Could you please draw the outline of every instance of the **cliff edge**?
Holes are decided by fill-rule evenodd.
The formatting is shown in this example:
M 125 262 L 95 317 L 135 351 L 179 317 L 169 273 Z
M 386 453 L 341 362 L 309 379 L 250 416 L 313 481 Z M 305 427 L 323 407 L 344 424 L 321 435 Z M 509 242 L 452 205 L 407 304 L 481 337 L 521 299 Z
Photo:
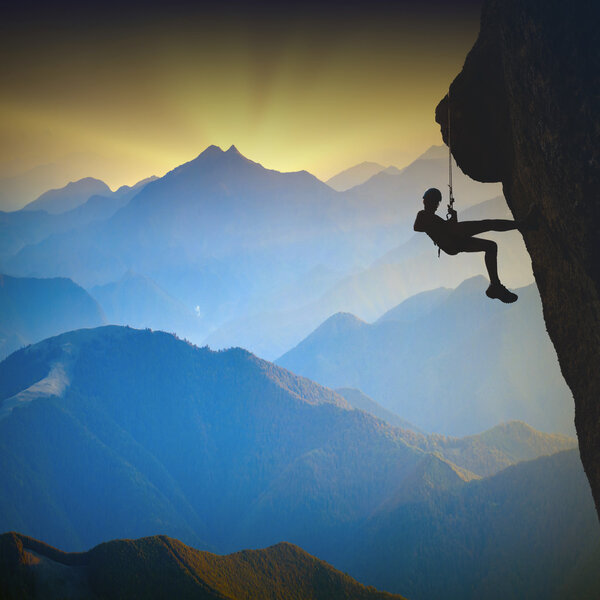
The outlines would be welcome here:
M 545 323 L 558 355 L 561 369 L 575 399 L 575 421 L 582 460 L 600 516 L 600 206 L 598 199 L 600 184 L 600 41 L 597 22 L 598 8 L 592 0 L 486 0 L 482 12 L 480 34 L 461 71 L 450 87 L 451 150 L 461 170 L 478 181 L 501 181 L 509 207 L 516 219 L 523 218 L 534 203 L 539 206 L 541 215 L 539 228 L 524 235 L 542 300 Z M 441 126 L 444 141 L 448 144 L 448 95 L 437 105 L 436 120 Z

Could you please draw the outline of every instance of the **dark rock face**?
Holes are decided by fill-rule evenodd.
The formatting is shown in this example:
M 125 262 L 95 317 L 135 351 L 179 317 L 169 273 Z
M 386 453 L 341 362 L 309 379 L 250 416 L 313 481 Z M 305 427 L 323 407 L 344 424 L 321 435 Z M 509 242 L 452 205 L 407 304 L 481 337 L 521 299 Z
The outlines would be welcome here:
M 523 218 L 532 205 L 537 204 L 541 211 L 540 228 L 524 234 L 542 300 L 546 325 L 557 352 L 563 374 L 574 395 L 576 408 L 575 422 L 579 439 L 581 457 L 600 514 L 600 207 L 598 200 L 600 185 L 600 38 L 597 25 L 598 5 L 591 0 L 488 0 L 483 7 L 480 35 L 450 89 L 452 152 L 463 172 L 480 181 L 501 181 L 509 207 L 517 219 Z M 436 108 L 436 120 L 441 126 L 444 141 L 448 141 L 448 96 Z

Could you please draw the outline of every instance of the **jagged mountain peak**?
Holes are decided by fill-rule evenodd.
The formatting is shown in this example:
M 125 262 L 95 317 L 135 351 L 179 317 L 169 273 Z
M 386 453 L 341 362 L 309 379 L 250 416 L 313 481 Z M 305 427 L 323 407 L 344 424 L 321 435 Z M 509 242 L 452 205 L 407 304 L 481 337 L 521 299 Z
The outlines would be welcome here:
M 195 158 L 177 167 L 158 180 L 143 188 L 125 207 L 115 214 L 111 226 L 120 228 L 123 232 L 141 227 L 140 220 L 150 221 L 158 236 L 171 227 L 176 228 L 178 236 L 186 239 L 198 251 L 198 232 L 211 221 L 209 237 L 216 231 L 214 219 L 230 223 L 232 214 L 237 212 L 259 222 L 252 235 L 259 236 L 258 230 L 267 222 L 259 214 L 266 215 L 267 220 L 273 217 L 274 212 L 279 214 L 291 211 L 290 205 L 296 206 L 304 215 L 309 224 L 314 223 L 315 216 L 312 207 L 325 212 L 333 201 L 333 191 L 308 172 L 285 173 L 266 168 L 242 155 L 234 144 L 225 151 L 217 145 L 210 145 Z M 298 226 L 298 219 L 290 220 L 294 226 Z M 324 196 L 326 204 L 323 209 L 321 202 Z M 223 242 L 225 238 L 220 238 L 216 244 Z M 182 236 L 182 223 L 186 233 Z M 181 211 L 187 211 L 185 218 Z
M 207 159 L 239 157 L 249 162 L 252 162 L 244 156 L 238 150 L 235 145 L 231 145 L 227 150 L 223 150 L 220 146 L 216 145 L 210 145 L 195 158 L 192 163 L 200 159 Z M 252 164 L 258 164 L 257 162 Z
M 225 152 L 220 146 L 214 145 L 210 145 L 195 158 L 187 162 L 180 165 L 168 173 L 159 182 L 164 183 L 170 181 L 175 177 L 188 176 L 194 176 L 200 174 L 204 174 L 211 177 L 219 178 L 222 171 L 227 173 L 228 180 L 230 180 L 232 175 L 232 168 L 242 170 L 246 172 L 249 171 L 259 174 L 265 174 L 269 171 L 258 163 L 251 160 L 242 155 L 234 145 L 230 146 Z

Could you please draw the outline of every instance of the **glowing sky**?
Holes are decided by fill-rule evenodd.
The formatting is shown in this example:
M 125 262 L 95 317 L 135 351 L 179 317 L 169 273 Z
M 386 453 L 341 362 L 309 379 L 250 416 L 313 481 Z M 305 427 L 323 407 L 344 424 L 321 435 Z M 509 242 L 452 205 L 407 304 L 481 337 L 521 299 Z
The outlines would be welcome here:
M 1 25 L 0 176 L 77 153 L 84 154 L 85 174 L 100 177 L 112 187 L 163 172 L 198 155 L 207 145 L 236 146 L 244 155 L 278 171 L 306 169 L 324 179 L 364 159 L 400 166 L 442 139 L 433 117 L 434 108 L 461 66 L 477 35 L 480 1 L 440 2 L 273 3 L 222 2 L 219 8 L 181 2 L 130 4 L 124 9 L 112 4 L 24 3 L 8 12 Z

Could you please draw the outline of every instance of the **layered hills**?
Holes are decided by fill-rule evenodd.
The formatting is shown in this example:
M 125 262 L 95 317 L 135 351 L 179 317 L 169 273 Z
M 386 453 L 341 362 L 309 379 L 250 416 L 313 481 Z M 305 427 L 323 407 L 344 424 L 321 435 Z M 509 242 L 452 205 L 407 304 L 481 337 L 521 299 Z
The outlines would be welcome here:
M 16 352 L 0 365 L 0 530 L 17 530 L 70 550 L 83 550 L 104 540 L 165 534 L 202 549 L 228 552 L 250 547 L 265 547 L 286 539 L 353 575 L 360 570 L 363 581 L 374 584 L 379 577 L 403 589 L 393 575 L 406 563 L 390 538 L 380 538 L 381 530 L 397 531 L 408 518 L 443 523 L 453 509 L 453 498 L 479 483 L 486 491 L 481 502 L 470 505 L 467 511 L 474 524 L 487 519 L 490 527 L 499 528 L 498 513 L 490 510 L 511 498 L 511 531 L 527 526 L 532 508 L 530 493 L 547 494 L 544 506 L 535 508 L 547 518 L 545 535 L 553 537 L 546 551 L 519 537 L 523 561 L 532 571 L 532 587 L 546 589 L 538 580 L 552 565 L 576 582 L 576 562 L 595 565 L 590 542 L 599 535 L 587 488 L 577 477 L 577 460 L 550 481 L 546 472 L 521 461 L 514 469 L 533 469 L 527 476 L 505 479 L 505 485 L 493 484 L 504 466 L 571 446 L 572 440 L 540 434 L 521 424 L 511 424 L 470 439 L 456 440 L 393 427 L 350 405 L 336 393 L 239 349 L 217 352 L 193 346 L 163 332 L 109 326 L 65 333 Z M 406 540 L 416 557 L 438 556 L 452 564 L 452 543 L 441 544 L 439 538 L 418 535 L 418 526 Z M 490 564 L 502 562 L 502 556 L 516 552 L 515 538 L 496 538 Z M 430 572 L 426 567 L 411 574 L 411 589 L 427 589 Z M 378 545 L 380 572 L 364 559 L 363 550 Z M 571 486 L 572 502 L 565 504 L 553 487 Z M 476 529 L 465 538 L 468 550 L 476 554 Z M 465 563 L 454 564 L 458 579 Z M 509 585 L 512 591 L 520 589 L 514 578 Z
M 398 174 L 387 169 L 382 174 L 393 178 L 399 186 L 395 193 L 335 191 L 306 172 L 278 173 L 246 159 L 233 147 L 225 151 L 212 145 L 194 159 L 141 189 L 112 215 L 60 230 L 24 223 L 38 212 L 19 211 L 20 217 L 5 216 L 7 231 L 11 231 L 1 255 L 7 273 L 24 276 L 66 276 L 88 288 L 118 283 L 128 270 L 148 278 L 192 311 L 197 307 L 204 336 L 222 326 L 233 334 L 218 337 L 217 346 L 241 345 L 273 358 L 299 341 L 319 322 L 297 329 L 292 315 L 284 327 L 268 326 L 267 342 L 279 331 L 290 329 L 292 340 L 277 340 L 268 348 L 259 348 L 255 331 L 250 341 L 237 334 L 239 319 L 268 324 L 269 317 L 257 318 L 259 314 L 287 313 L 298 308 L 305 310 L 342 277 L 372 263 L 411 235 L 412 216 L 420 204 L 420 195 L 432 178 L 445 176 L 444 161 L 422 158 Z M 302 283 L 315 278 L 314 273 L 335 273 L 322 288 Z M 473 197 L 477 188 L 480 200 L 498 192 L 472 182 Z M 333 312 L 345 309 L 340 303 L 342 295 L 335 293 Z M 186 330 L 177 334 L 199 341 L 197 336 Z M 401 300 L 404 296 L 384 305 L 380 312 Z M 331 302 L 326 301 L 325 316 L 331 314 Z M 144 325 L 156 328 L 160 325 L 152 321 Z M 294 296 L 285 292 L 295 288 Z
M 268 170 L 244 157 L 233 147 L 225 152 L 212 145 L 192 161 L 178 167 L 143 190 L 99 231 L 52 241 L 53 250 L 61 255 L 71 248 L 92 245 L 114 246 L 114 256 L 111 262 L 112 275 L 122 275 L 120 256 L 126 267 L 152 277 L 162 269 L 199 263 L 198 269 L 210 258 L 212 266 L 232 255 L 260 253 L 262 248 L 284 247 L 292 249 L 307 238 L 317 243 L 319 234 L 340 224 L 340 219 L 357 219 L 353 214 L 347 217 L 343 198 L 307 172 L 283 173 Z M 75 279 L 84 283 L 107 283 L 94 261 L 86 269 L 71 260 L 65 264 Z M 33 247 L 15 259 L 14 267 L 29 265 L 44 270 L 55 268 L 55 264 L 43 260 L 43 249 Z M 164 278 L 158 277 L 158 283 L 164 285 Z
M 343 600 L 349 598 L 360 600 L 401 600 L 401 596 L 378 591 L 364 586 L 327 564 L 291 544 L 281 543 L 263 550 L 248 550 L 225 556 L 199 551 L 167 536 L 158 536 L 133 540 L 118 540 L 107 542 L 81 553 L 66 553 L 32 538 L 15 533 L 6 533 L 0 536 L 0 595 L 7 600 L 47 600 L 51 598 L 77 598 L 81 600 L 150 600 L 171 597 L 179 599 L 198 598 L 209 600 L 242 600 L 271 598 L 281 600 Z
M 352 410 L 339 395 L 238 349 L 219 353 L 194 347 L 167 334 L 111 326 L 63 334 L 15 353 L 0 364 L 0 442 L 4 459 L 0 476 L 3 490 L 0 528 L 20 530 L 70 549 L 81 549 L 108 538 L 131 537 L 165 532 L 197 545 L 230 549 L 246 545 L 265 545 L 281 539 L 294 540 L 313 550 L 324 547 L 329 532 L 363 517 L 391 495 L 425 458 L 424 452 L 405 443 L 394 429 L 362 411 Z M 438 458 L 449 482 L 460 483 L 467 474 Z M 310 502 L 306 502 L 307 486 L 312 489 Z
M 65 331 L 85 327 L 95 327 L 106 323 L 105 316 L 100 306 L 85 290 L 66 278 L 43 279 L 29 278 L 18 278 L 0 274 L 0 360 L 4 358 L 19 348 Z
M 142 328 L 151 323 L 154 328 L 169 332 L 185 332 L 187 336 L 192 342 L 202 338 L 199 323 L 200 319 L 198 314 L 166 291 L 150 278 L 128 270 L 119 281 L 91 288 L 90 293 L 102 307 L 108 323 L 120 325 L 128 325 L 135 328 Z
M 576 438 L 560 434 L 550 434 L 539 432 L 520 420 L 503 423 L 481 433 L 460 438 L 436 434 L 426 434 L 407 421 L 383 407 L 358 389 L 350 388 L 340 388 L 335 391 L 343 396 L 352 406 L 369 413 L 396 427 L 399 431 L 399 435 L 409 444 L 430 453 L 434 453 L 478 476 L 485 477 L 492 475 L 511 465 L 536 458 L 542 455 L 550 455 L 563 450 L 577 448 Z
M 12 212 L 0 212 L 0 258 L 6 259 L 14 255 L 26 246 L 39 243 L 51 236 L 61 234 L 107 219 L 123 206 L 146 185 L 156 178 L 149 178 L 139 182 L 133 186 L 124 186 L 113 192 L 102 182 L 92 185 L 84 185 L 82 189 L 76 186 L 74 192 L 68 193 L 68 187 L 52 191 L 51 195 L 46 197 L 51 204 L 45 208 L 56 209 L 48 211 L 31 203 L 28 208 Z M 61 211 L 66 206 L 72 208 Z
M 374 323 L 369 324 L 348 313 L 333 315 L 296 347 L 277 360 L 278 364 L 327 386 L 358 388 L 378 402 L 423 430 L 452 435 L 474 434 L 507 420 L 522 420 L 543 431 L 573 434 L 573 407 L 570 393 L 561 375 L 555 353 L 545 330 L 538 293 L 534 285 L 519 289 L 519 302 L 510 306 L 488 300 L 483 293 L 489 283 L 481 275 L 466 281 L 454 290 L 437 290 L 422 294 L 391 310 Z
M 271 310 L 265 305 L 260 312 L 227 323 L 209 335 L 204 341 L 215 348 L 241 345 L 268 359 L 274 359 L 295 346 L 322 322 L 336 312 L 350 312 L 365 320 L 373 320 L 399 303 L 421 292 L 442 286 L 455 287 L 466 279 L 486 272 L 482 254 L 464 254 L 453 257 L 443 254 L 438 258 L 436 248 L 425 234 L 414 234 L 406 241 L 390 250 L 366 267 L 345 276 L 339 276 L 309 302 L 284 310 L 282 304 Z M 499 265 L 503 280 L 509 287 L 520 287 L 530 284 L 533 279 L 530 263 L 522 238 L 518 232 L 507 232 L 500 234 L 485 234 L 499 243 Z M 512 218 L 502 197 L 496 197 L 465 209 L 461 202 L 459 219 L 468 220 L 499 218 Z M 414 211 L 405 227 L 412 233 Z
M 468 483 L 460 488 L 438 491 L 432 485 L 419 503 L 409 494 L 400 495 L 371 517 L 360 531 L 361 553 L 342 563 L 344 568 L 362 581 L 391 591 L 402 589 L 402 593 L 416 600 L 437 600 L 441 598 L 464 600 L 515 598 L 532 599 L 570 599 L 597 598 L 600 594 L 600 583 L 597 575 L 600 568 L 600 528 L 595 514 L 593 500 L 576 449 L 510 467 L 492 477 Z M 525 509 L 527 517 L 516 522 L 515 515 L 521 515 Z
M 401 434 L 406 442 L 427 452 L 441 455 L 447 460 L 481 477 L 490 476 L 514 464 L 533 459 L 543 455 L 551 455 L 563 450 L 577 448 L 577 443 L 574 438 L 559 434 L 548 434 L 542 433 L 519 421 L 510 421 L 496 426 L 480 434 L 458 438 L 436 434 L 427 435 L 411 430 L 403 430 Z
M 479 274 L 487 275 L 482 254 L 477 253 L 449 256 L 442 253 L 438 258 L 437 249 L 425 234 L 420 233 L 414 235 L 379 258 L 366 268 L 339 282 L 333 289 L 328 291 L 323 303 L 330 306 L 333 298 L 347 298 L 343 311 L 356 313 L 361 319 L 371 320 L 376 319 L 384 312 L 406 299 L 418 293 L 440 287 L 455 287 L 465 280 Z M 529 258 L 521 236 L 517 231 L 498 233 L 486 233 L 483 237 L 495 240 L 499 246 L 498 263 L 502 280 L 510 287 L 520 287 L 530 284 L 533 280 Z M 460 221 L 491 219 L 512 219 L 502 196 L 497 196 L 468 207 L 457 199 Z M 415 214 L 411 214 L 410 225 L 411 233 Z

